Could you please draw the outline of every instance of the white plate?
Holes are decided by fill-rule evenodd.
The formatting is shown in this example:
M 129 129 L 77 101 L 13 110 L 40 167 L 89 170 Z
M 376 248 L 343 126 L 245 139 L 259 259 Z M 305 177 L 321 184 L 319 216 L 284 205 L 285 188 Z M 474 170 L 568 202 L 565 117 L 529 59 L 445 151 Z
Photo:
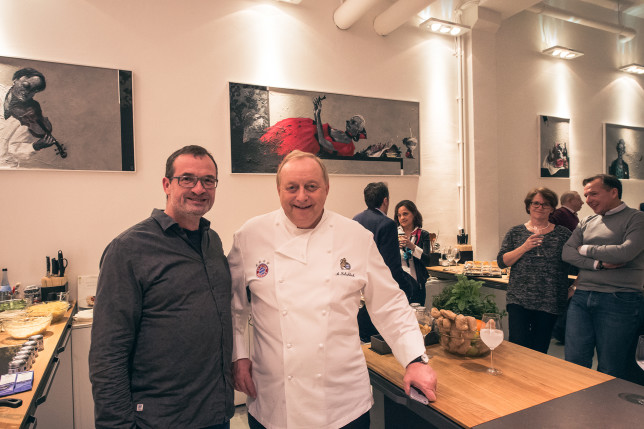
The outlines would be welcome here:
M 74 321 L 75 320 L 79 322 L 85 322 L 92 321 L 93 319 L 93 308 L 88 310 L 79 311 L 74 317 Z

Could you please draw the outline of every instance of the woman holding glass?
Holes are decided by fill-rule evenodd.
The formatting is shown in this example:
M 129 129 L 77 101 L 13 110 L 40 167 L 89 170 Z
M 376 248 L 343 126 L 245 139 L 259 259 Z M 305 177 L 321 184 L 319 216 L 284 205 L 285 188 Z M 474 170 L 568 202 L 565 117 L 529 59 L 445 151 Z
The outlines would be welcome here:
M 402 200 L 395 206 L 395 221 L 398 227 L 399 239 L 399 243 L 401 254 L 402 268 L 414 278 L 417 282 L 418 286 L 412 293 L 410 301 L 419 303 L 423 306 L 425 305 L 426 295 L 425 284 L 429 276 L 426 267 L 429 264 L 431 247 L 430 234 L 426 231 L 422 229 L 422 216 L 413 202 L 409 200 Z
M 509 318 L 509 341 L 547 354 L 553 328 L 558 316 L 565 311 L 568 291 L 568 266 L 561 258 L 562 249 L 571 234 L 570 230 L 562 226 L 551 224 L 548 219 L 556 207 L 558 201 L 557 194 L 548 188 L 541 187 L 530 190 L 524 200 L 525 208 L 530 218 L 526 223 L 512 227 L 506 234 L 497 257 L 498 264 L 501 268 L 512 267 L 508 283 L 506 299 Z

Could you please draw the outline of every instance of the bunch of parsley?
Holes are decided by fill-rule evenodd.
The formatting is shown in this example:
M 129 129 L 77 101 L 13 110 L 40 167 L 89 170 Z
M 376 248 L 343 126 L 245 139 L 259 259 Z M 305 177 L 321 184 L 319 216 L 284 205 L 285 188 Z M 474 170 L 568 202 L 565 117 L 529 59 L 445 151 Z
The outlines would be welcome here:
M 506 315 L 506 311 L 500 311 L 494 300 L 494 296 L 491 294 L 483 297 L 480 292 L 483 282 L 471 279 L 463 275 L 456 275 L 457 282 L 444 288 L 440 294 L 433 297 L 432 304 L 436 308 L 441 309 L 450 310 L 456 313 L 481 319 L 483 313 L 498 313 L 502 316 Z

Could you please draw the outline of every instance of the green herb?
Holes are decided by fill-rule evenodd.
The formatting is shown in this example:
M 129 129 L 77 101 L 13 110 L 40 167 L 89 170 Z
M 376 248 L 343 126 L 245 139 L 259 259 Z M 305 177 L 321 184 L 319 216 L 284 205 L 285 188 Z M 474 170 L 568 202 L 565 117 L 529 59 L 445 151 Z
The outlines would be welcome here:
M 472 316 L 477 319 L 481 319 L 483 313 L 498 313 L 505 317 L 506 311 L 500 311 L 494 300 L 494 296 L 492 294 L 482 297 L 480 292 L 483 282 L 471 279 L 463 275 L 456 275 L 457 282 L 444 288 L 440 294 L 435 296 L 432 301 L 433 306 L 439 309 L 451 310 L 451 311 L 468 316 Z

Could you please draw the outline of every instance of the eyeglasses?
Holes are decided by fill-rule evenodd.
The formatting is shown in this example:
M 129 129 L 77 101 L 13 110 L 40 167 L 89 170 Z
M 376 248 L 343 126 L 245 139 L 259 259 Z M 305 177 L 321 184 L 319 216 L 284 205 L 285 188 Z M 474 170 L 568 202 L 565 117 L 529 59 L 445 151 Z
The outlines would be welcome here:
M 546 208 L 551 208 L 552 206 L 548 203 L 547 202 L 541 203 L 533 201 L 530 204 L 531 206 L 535 208 L 539 207 Z
M 169 180 L 177 179 L 178 185 L 184 188 L 192 188 L 196 186 L 197 182 L 201 182 L 202 187 L 205 189 L 213 189 L 217 188 L 218 180 L 212 176 L 207 176 L 199 177 L 193 176 L 186 175 L 182 176 L 178 176 L 170 177 Z

